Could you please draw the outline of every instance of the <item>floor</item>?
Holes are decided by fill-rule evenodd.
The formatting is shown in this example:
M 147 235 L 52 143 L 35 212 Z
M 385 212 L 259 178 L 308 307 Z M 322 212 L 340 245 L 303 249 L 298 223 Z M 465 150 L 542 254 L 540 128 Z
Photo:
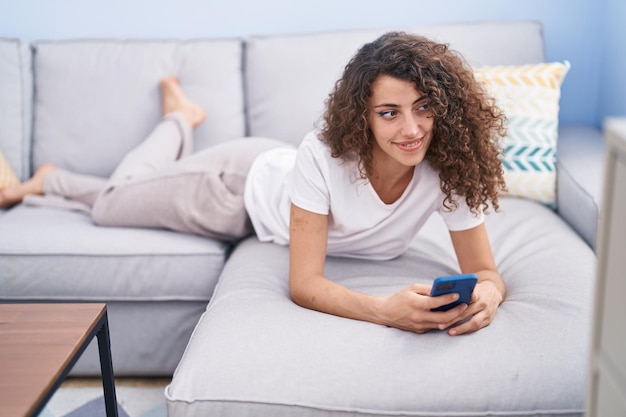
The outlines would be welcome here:
M 105 412 L 102 383 L 100 377 L 68 377 L 52 397 L 38 417 L 104 417 Z M 165 387 L 171 382 L 171 378 L 134 378 L 120 377 L 115 380 L 119 417 L 166 417 L 167 413 L 164 391 Z

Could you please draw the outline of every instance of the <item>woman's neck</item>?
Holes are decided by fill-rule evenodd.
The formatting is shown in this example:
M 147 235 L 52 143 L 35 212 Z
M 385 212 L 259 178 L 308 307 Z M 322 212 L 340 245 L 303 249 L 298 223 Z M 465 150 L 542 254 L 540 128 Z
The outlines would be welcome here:
M 399 164 L 387 165 L 374 163 L 373 174 L 368 178 L 373 188 L 381 200 L 386 204 L 392 204 L 401 197 L 411 181 L 416 167 L 407 166 L 403 166 Z

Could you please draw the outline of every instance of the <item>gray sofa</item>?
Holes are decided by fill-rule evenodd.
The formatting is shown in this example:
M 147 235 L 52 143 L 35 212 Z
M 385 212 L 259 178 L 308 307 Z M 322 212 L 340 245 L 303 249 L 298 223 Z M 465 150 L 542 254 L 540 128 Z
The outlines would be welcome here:
M 381 326 L 334 317 L 297 307 L 289 298 L 287 282 L 288 248 L 262 243 L 252 236 L 234 247 L 208 239 L 161 230 L 100 228 L 93 225 L 83 207 L 68 210 L 26 202 L 0 213 L 0 298 L 2 302 L 107 302 L 116 375 L 175 375 L 166 392 L 170 416 L 395 415 L 437 416 L 448 415 L 583 415 L 595 263 L 594 250 L 603 155 L 601 131 L 592 127 L 570 125 L 559 128 L 557 209 L 521 198 L 503 197 L 501 213 L 488 216 L 486 222 L 497 262 L 508 288 L 508 296 L 491 325 L 473 335 L 451 338 L 442 331 L 419 335 Z M 107 177 L 124 154 L 145 137 L 160 116 L 158 80 L 165 75 L 177 74 L 186 93 L 207 110 L 207 120 L 196 132 L 197 149 L 242 136 L 273 137 L 297 144 L 319 118 L 325 97 L 355 49 L 390 28 L 376 30 L 228 39 L 166 40 L 76 40 L 28 43 L 17 39 L 0 39 L 0 147 L 22 179 L 44 160 L 80 172 Z M 442 220 L 433 216 L 416 237 L 408 254 L 384 263 L 328 258 L 327 274 L 348 287 L 372 294 L 388 294 L 414 282 L 431 282 L 436 276 L 458 272 L 458 267 Z M 524 21 L 440 25 L 397 29 L 429 35 L 461 51 L 472 65 L 543 63 L 545 55 L 541 23 Z M 98 375 L 97 348 L 92 346 L 73 370 L 76 375 Z

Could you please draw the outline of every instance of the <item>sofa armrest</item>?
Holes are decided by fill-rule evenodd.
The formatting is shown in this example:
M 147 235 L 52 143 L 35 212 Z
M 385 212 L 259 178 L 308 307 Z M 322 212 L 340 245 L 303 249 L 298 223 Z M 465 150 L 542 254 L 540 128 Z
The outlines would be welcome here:
M 559 137 L 557 153 L 557 210 L 560 216 L 583 238 L 591 248 L 595 251 L 599 220 L 600 204 L 602 196 L 602 183 L 604 172 L 604 139 L 601 131 L 595 127 L 579 125 L 564 125 L 559 128 Z

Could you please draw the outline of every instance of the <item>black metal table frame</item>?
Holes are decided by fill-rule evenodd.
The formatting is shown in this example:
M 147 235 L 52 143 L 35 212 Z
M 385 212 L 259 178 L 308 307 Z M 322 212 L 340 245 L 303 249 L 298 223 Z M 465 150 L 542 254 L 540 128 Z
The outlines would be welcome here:
M 97 337 L 105 405 L 107 417 L 118 417 L 118 413 L 111 353 L 109 329 L 107 311 L 105 306 L 102 316 L 71 359 L 69 363 L 52 385 L 41 401 L 36 407 L 32 416 L 38 416 L 50 399 L 54 394 L 65 379 L 75 364 L 79 359 L 95 336 Z

